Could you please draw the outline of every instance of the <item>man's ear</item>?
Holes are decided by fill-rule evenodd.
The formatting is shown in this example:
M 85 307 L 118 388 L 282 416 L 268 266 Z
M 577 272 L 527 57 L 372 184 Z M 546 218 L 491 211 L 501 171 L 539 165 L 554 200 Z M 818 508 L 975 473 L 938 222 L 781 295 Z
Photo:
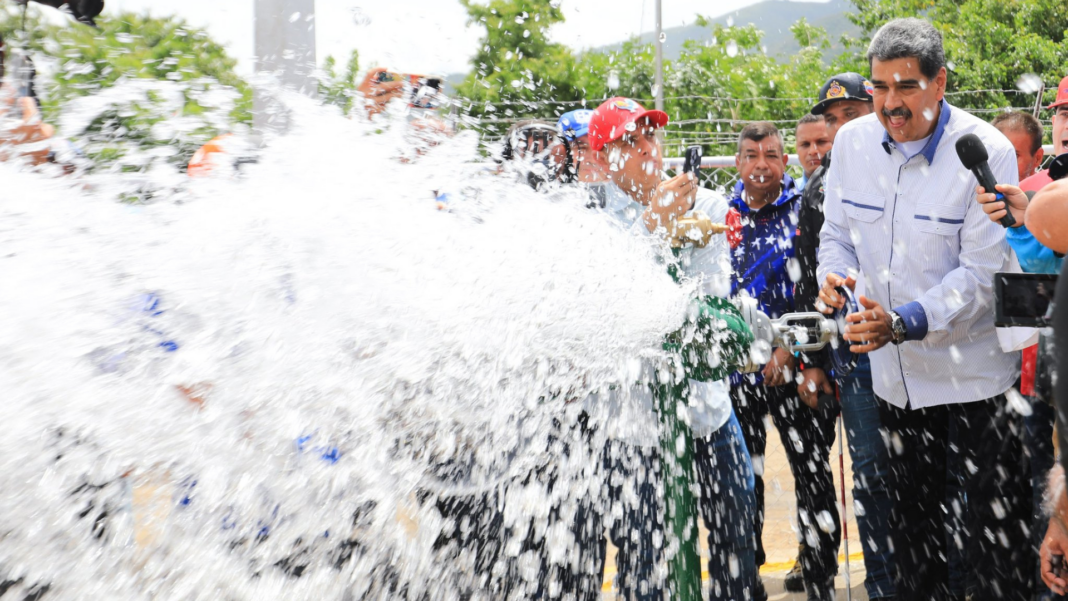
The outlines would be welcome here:
M 942 67 L 936 76 L 934 82 L 938 91 L 939 101 L 944 98 L 947 82 L 947 71 L 945 67 Z
M 740 168 L 741 164 L 740 155 L 739 153 L 736 153 L 735 158 L 735 162 L 736 168 Z

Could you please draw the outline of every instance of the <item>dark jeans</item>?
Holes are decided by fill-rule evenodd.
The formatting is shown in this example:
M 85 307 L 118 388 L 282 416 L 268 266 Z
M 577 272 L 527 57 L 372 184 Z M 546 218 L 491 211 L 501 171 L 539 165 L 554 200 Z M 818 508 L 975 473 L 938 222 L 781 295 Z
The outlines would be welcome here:
M 966 594 L 971 601 L 994 599 L 1027 600 L 1033 587 L 1033 564 L 1030 559 L 1031 501 L 1030 470 L 1023 452 L 1023 421 L 1008 408 L 1003 394 L 983 401 L 915 409 L 901 409 L 880 401 L 880 416 L 889 446 L 891 467 L 888 486 L 896 493 L 890 517 L 891 538 L 895 551 L 897 600 L 951 599 L 948 588 L 946 503 L 947 457 L 960 456 L 967 504 L 964 520 L 967 536 L 964 546 L 964 567 L 966 571 Z
M 893 580 L 893 558 L 890 550 L 888 521 L 893 502 L 887 484 L 889 472 L 889 455 L 881 434 L 878 403 L 872 388 L 870 360 L 862 355 L 856 367 L 849 376 L 838 380 L 840 402 L 853 473 L 853 495 L 858 532 L 863 550 L 866 572 L 865 587 L 869 598 L 891 597 L 894 593 Z
M 590 601 L 601 600 L 601 584 L 606 552 L 605 529 L 618 551 L 616 585 L 622 600 L 663 600 L 664 584 L 657 572 L 664 560 L 663 549 L 667 542 L 664 537 L 661 499 L 657 492 L 660 476 L 657 450 L 629 446 L 618 441 L 610 441 L 606 446 L 604 456 L 606 505 L 588 503 L 576 530 L 580 548 L 591 550 L 595 555 L 591 570 L 585 580 L 577 583 L 575 598 Z M 750 527 L 754 506 L 754 481 L 750 460 L 737 419 L 733 414 L 728 422 L 707 438 L 694 440 L 695 469 L 701 491 L 699 510 L 708 532 L 710 588 L 708 597 L 711 601 L 751 599 L 757 573 L 754 559 L 755 544 Z
M 706 439 L 695 440 L 695 463 L 701 491 L 700 510 L 708 532 L 710 588 L 708 597 L 710 601 L 754 598 L 753 587 L 757 578 L 756 553 L 756 540 L 749 525 L 753 523 L 755 511 L 755 477 L 741 427 L 733 412 L 729 421 Z
M 835 416 L 838 408 L 815 411 L 802 404 L 793 384 L 774 388 L 743 383 L 732 388 L 731 395 L 753 462 L 755 477 L 756 511 L 753 523 L 757 546 L 755 562 L 758 567 L 766 561 L 761 539 L 764 520 L 764 461 L 767 433 L 763 419 L 769 413 L 780 435 L 795 482 L 798 510 L 798 524 L 804 540 L 800 558 L 804 578 L 807 583 L 824 584 L 838 572 L 837 555 L 841 537 L 840 524 L 832 473 L 828 462 L 829 452 L 835 437 Z

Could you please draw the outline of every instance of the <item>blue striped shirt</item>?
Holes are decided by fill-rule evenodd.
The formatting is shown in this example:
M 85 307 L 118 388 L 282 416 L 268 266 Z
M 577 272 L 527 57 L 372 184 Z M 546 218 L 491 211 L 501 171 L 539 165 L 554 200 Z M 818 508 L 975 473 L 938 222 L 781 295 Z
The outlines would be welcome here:
M 916 408 L 977 401 L 1005 393 L 1017 378 L 1020 354 L 1002 352 L 994 329 L 993 273 L 1013 269 L 1015 264 L 1002 227 L 990 221 L 975 199 L 976 178 L 960 164 L 954 143 L 965 134 L 976 133 L 988 148 L 990 168 L 999 183 L 1019 183 L 1013 147 L 1001 133 L 985 122 L 943 101 L 934 133 L 922 151 L 908 159 L 893 143 L 874 113 L 850 122 L 837 133 L 834 159 L 826 179 L 825 222 L 820 237 L 818 276 L 821 283 L 831 273 L 861 272 L 867 295 L 888 310 L 893 309 L 904 317 L 909 330 L 906 343 L 888 345 L 870 354 L 875 394 L 896 406 Z

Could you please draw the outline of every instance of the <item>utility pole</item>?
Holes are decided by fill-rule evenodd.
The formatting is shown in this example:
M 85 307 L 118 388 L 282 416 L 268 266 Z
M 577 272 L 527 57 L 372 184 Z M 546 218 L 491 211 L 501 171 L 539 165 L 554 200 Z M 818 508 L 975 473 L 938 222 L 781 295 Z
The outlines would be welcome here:
M 664 110 L 664 96 L 663 91 L 664 87 L 663 76 L 663 43 L 662 39 L 663 35 L 662 18 L 662 0 L 656 0 L 655 5 L 655 58 L 656 62 L 655 69 L 655 108 L 658 110 Z
M 255 0 L 255 68 L 257 73 L 266 73 L 275 76 L 283 87 L 294 90 L 311 97 L 317 96 L 317 83 L 314 77 L 314 72 L 317 66 L 315 32 L 315 0 Z M 253 118 L 255 131 L 260 134 L 268 132 L 285 132 L 289 125 L 289 117 L 284 107 L 269 90 L 260 85 L 254 92 Z

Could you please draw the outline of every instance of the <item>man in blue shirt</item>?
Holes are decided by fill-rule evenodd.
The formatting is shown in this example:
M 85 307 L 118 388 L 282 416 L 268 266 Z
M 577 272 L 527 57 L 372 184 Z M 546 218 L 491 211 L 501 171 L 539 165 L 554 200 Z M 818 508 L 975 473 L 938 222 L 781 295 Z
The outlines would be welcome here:
M 794 359 L 788 350 L 776 347 L 761 373 L 732 375 L 731 396 L 751 454 L 756 482 L 757 511 L 754 522 L 757 545 L 756 564 L 761 566 L 766 560 L 761 540 L 764 517 L 764 484 L 762 480 L 767 433 L 763 419 L 769 414 L 780 434 L 796 484 L 799 526 L 803 539 L 800 561 L 809 599 L 833 599 L 840 533 L 833 480 L 828 461 L 829 451 L 834 439 L 833 409 L 812 410 L 802 405 L 793 379 Z M 801 194 L 785 171 L 786 161 L 781 134 L 772 123 L 750 123 L 740 133 L 736 162 L 740 176 L 727 218 L 732 270 L 731 295 L 755 297 L 762 311 L 774 318 L 794 310 L 794 281 L 800 274 L 793 246 Z
M 1019 354 L 1002 352 L 995 328 L 992 291 L 994 273 L 1012 269 L 1012 255 L 1001 227 L 989 220 L 975 201 L 975 177 L 961 165 L 953 146 L 964 134 L 975 133 L 988 149 L 990 167 L 997 181 L 1015 184 L 1018 178 L 1014 149 L 1005 137 L 989 124 L 949 105 L 944 98 L 947 74 L 940 33 L 926 21 L 900 18 L 885 25 L 874 37 L 868 50 L 875 113 L 847 123 L 838 133 L 835 146 L 852 150 L 836 154 L 826 178 L 825 222 L 821 232 L 818 275 L 825 283 L 818 298 L 828 306 L 843 307 L 837 287 L 854 285 L 858 272 L 864 276 L 863 310 L 849 316 L 845 336 L 856 352 L 870 353 L 874 388 L 890 452 L 889 487 L 895 499 L 889 523 L 897 568 L 896 598 L 907 600 L 948 599 L 946 512 L 954 510 L 945 502 L 947 454 L 963 461 L 969 537 L 965 547 L 966 593 L 969 599 L 1029 599 L 1033 576 L 1030 563 L 1031 487 L 1023 446 L 1023 422 L 1008 406 L 1005 394 L 1018 377 Z

